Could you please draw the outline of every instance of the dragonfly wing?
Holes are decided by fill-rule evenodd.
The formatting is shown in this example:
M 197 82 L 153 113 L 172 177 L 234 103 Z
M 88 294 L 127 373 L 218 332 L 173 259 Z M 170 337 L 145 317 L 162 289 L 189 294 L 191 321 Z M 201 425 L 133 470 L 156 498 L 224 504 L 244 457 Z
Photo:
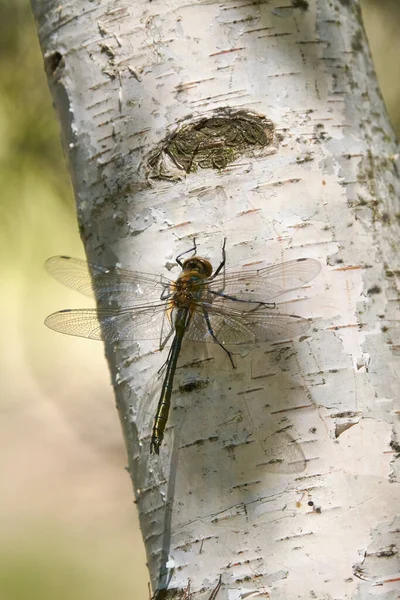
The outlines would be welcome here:
M 55 256 L 48 259 L 45 263 L 45 268 L 55 279 L 68 287 L 76 290 L 86 296 L 90 297 L 94 297 L 93 288 L 91 279 L 88 268 L 88 264 L 84 261 L 64 256 Z
M 192 341 L 198 341 L 208 343 L 216 343 L 215 337 L 222 344 L 231 344 L 250 343 L 255 341 L 254 334 L 241 317 L 241 313 L 233 314 L 232 312 L 226 313 L 222 311 L 215 310 L 208 305 L 205 313 L 201 308 L 200 304 L 192 314 L 191 320 L 187 331 L 185 334 L 185 338 Z
M 137 302 L 159 301 L 161 295 L 171 282 L 163 276 L 127 270 L 116 267 L 103 267 L 99 265 L 89 264 L 82 260 L 64 256 L 55 256 L 46 261 L 45 266 L 49 273 L 57 280 L 63 284 L 89 297 L 96 297 L 100 304 L 107 305 L 111 296 L 117 301 L 120 306 L 129 306 Z
M 69 309 L 53 313 L 45 319 L 45 324 L 51 329 L 65 334 L 92 339 L 116 342 L 122 340 L 130 341 L 159 339 L 162 320 L 162 316 L 165 310 L 165 303 L 157 306 L 148 306 L 140 308 L 133 307 L 119 310 L 105 309 Z
M 296 315 L 274 312 L 261 309 L 250 313 L 244 313 L 243 318 L 247 326 L 254 334 L 255 341 L 260 342 L 273 342 L 283 340 L 288 340 L 305 334 L 311 328 L 311 321 L 302 317 Z
M 254 343 L 255 342 L 271 342 L 290 339 L 302 335 L 308 331 L 312 322 L 300 316 L 275 312 L 266 309 L 262 306 L 250 312 L 227 307 L 223 309 L 204 303 L 198 305 L 192 315 L 188 330 L 184 337 L 193 341 L 200 341 L 208 343 L 215 342 L 212 332 L 221 344 L 225 345 Z
M 173 321 L 173 312 L 170 306 L 168 305 L 166 310 L 165 310 L 163 315 L 161 328 L 160 339 L 160 347 L 162 348 L 167 343 L 171 336 L 174 330 Z
M 213 304 L 219 304 L 225 301 L 225 297 L 217 294 L 224 294 L 241 300 L 267 302 L 286 292 L 296 289 L 313 279 L 319 273 L 321 266 L 317 260 L 305 258 L 268 266 L 264 268 L 231 272 L 226 273 L 225 278 L 222 274 L 207 282 L 207 286 L 213 297 Z

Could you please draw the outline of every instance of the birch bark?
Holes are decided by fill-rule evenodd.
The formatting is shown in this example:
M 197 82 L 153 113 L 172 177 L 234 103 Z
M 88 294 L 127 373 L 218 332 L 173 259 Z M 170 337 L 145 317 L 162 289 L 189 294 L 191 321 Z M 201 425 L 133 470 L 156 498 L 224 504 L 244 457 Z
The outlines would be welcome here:
M 189 247 L 195 233 L 201 254 L 218 264 L 223 236 L 227 236 L 228 267 L 306 257 L 318 258 L 323 266 L 321 275 L 307 288 L 284 299 L 291 311 L 315 320 L 308 338 L 239 356 L 235 372 L 217 347 L 206 360 L 187 342 L 176 377 L 173 410 L 160 456 L 149 456 L 149 437 L 159 384 L 156 373 L 164 359 L 150 343 L 106 347 L 147 553 L 151 581 L 156 598 L 228 599 L 251 598 L 371 598 L 397 599 L 399 590 L 398 541 L 399 364 L 398 291 L 399 182 L 396 146 L 375 78 L 357 1 L 229 1 L 74 1 L 32 0 L 46 67 L 74 184 L 80 230 L 89 260 L 176 276 L 175 256 Z M 269 140 L 267 145 L 240 130 L 245 142 L 232 152 L 226 136 L 209 152 L 189 145 L 200 120 L 223 114 L 229 138 L 231 118 L 239 111 L 249 111 Z M 279 431 L 290 431 L 292 459 L 285 473 L 271 470 Z M 306 471 L 296 472 L 304 456 Z

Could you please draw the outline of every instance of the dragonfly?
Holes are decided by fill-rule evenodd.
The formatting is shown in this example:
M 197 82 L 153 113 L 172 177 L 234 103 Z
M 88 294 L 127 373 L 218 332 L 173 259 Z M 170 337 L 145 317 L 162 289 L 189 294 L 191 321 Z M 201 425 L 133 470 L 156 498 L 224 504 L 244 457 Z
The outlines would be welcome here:
M 65 334 L 108 342 L 135 341 L 158 339 L 161 350 L 170 342 L 168 355 L 164 365 L 165 370 L 151 436 L 150 453 L 158 454 L 163 440 L 170 409 L 174 378 L 180 353 L 184 340 L 218 344 L 227 355 L 233 368 L 232 347 L 239 345 L 253 345 L 258 342 L 270 342 L 295 338 L 307 332 L 312 324 L 310 320 L 296 315 L 277 312 L 274 299 L 311 281 L 320 272 L 320 262 L 311 258 L 301 258 L 260 268 L 226 271 L 226 238 L 223 243 L 221 262 L 215 270 L 209 260 L 197 255 L 197 246 L 194 238 L 192 248 L 178 255 L 175 260 L 182 271 L 176 281 L 160 275 L 125 269 L 115 266 L 106 267 L 66 256 L 56 256 L 48 259 L 44 266 L 56 280 L 73 289 L 97 300 L 97 308 L 67 309 L 53 313 L 45 319 L 45 325 L 51 329 Z

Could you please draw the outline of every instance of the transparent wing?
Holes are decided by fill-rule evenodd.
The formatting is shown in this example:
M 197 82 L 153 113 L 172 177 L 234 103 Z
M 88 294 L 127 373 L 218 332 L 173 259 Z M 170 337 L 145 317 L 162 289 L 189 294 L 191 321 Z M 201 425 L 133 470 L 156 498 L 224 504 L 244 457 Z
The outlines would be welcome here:
M 192 313 L 191 321 L 185 334 L 185 339 L 207 343 L 215 343 L 216 341 L 212 335 L 211 331 L 221 344 L 235 344 L 255 342 L 254 334 L 241 317 L 239 310 L 237 315 L 226 312 L 221 312 L 210 307 L 207 308 L 207 312 L 209 323 L 208 325 L 206 318 L 200 306 Z
M 167 305 L 163 303 L 156 306 L 133 307 L 119 310 L 105 309 L 68 309 L 53 313 L 45 319 L 45 325 L 51 329 L 65 334 L 92 339 L 115 342 L 123 340 L 135 341 L 140 340 L 159 340 L 163 314 Z
M 192 341 L 199 341 L 207 343 L 215 343 L 211 330 L 221 344 L 225 345 L 261 342 L 270 342 L 289 339 L 302 335 L 308 331 L 312 322 L 300 316 L 269 311 L 260 306 L 256 311 L 250 312 L 229 308 L 220 309 L 212 305 L 199 304 L 192 316 L 185 338 Z M 205 313 L 208 317 L 208 323 Z
M 244 319 L 247 325 L 253 333 L 256 342 L 272 342 L 291 339 L 305 334 L 311 328 L 311 321 L 297 315 L 274 312 L 270 312 L 262 310 L 245 314 Z
M 317 260 L 307 258 L 284 262 L 280 264 L 271 265 L 261 269 L 246 270 L 227 272 L 225 276 L 221 274 L 214 279 L 207 281 L 207 285 L 214 298 L 212 302 L 217 304 L 224 302 L 224 298 L 216 294 L 220 293 L 235 297 L 241 300 L 260 301 L 267 302 L 286 292 L 296 289 L 313 279 L 320 272 L 321 266 Z
M 171 282 L 163 276 L 127 270 L 116 267 L 103 267 L 99 265 L 89 264 L 82 260 L 64 256 L 55 256 L 46 261 L 45 266 L 48 271 L 56 280 L 88 297 L 96 297 L 101 304 L 106 304 L 109 298 L 114 294 L 120 306 L 130 306 L 136 302 L 151 301 L 159 301 L 162 293 Z

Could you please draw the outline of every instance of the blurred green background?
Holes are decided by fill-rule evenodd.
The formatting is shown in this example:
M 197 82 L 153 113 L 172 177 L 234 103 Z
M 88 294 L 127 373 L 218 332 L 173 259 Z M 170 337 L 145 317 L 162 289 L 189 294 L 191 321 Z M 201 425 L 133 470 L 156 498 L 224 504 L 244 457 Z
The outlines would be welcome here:
M 1 400 L 0 409 L 0 596 L 1 600 L 73 600 L 146 599 L 148 595 L 145 559 L 129 477 L 125 470 L 125 452 L 101 344 L 57 335 L 43 327 L 44 316 L 59 308 L 82 306 L 82 299 L 50 279 L 43 269 L 44 259 L 56 253 L 84 256 L 75 219 L 73 196 L 60 145 L 58 130 L 42 65 L 42 60 L 28 0 L 0 0 L 0 184 L 1 188 L 0 255 L 3 281 L 1 297 L 2 333 L 0 361 Z M 363 0 L 364 18 L 381 87 L 395 129 L 400 132 L 400 36 L 400 2 L 396 0 Z

